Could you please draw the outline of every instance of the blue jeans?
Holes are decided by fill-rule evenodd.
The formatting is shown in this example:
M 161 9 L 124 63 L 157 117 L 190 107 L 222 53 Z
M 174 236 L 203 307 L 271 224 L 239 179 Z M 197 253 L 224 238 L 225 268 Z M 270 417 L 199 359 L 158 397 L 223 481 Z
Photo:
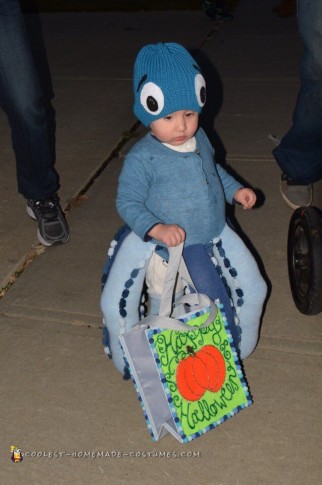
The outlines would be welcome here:
M 301 62 L 301 86 L 293 116 L 293 125 L 286 135 L 282 139 L 280 145 L 272 151 L 282 171 L 292 180 L 300 185 L 305 185 L 316 182 L 322 178 L 322 4 L 321 0 L 298 0 L 298 28 L 304 43 L 304 50 Z
M 26 198 L 44 199 L 56 193 L 59 187 L 57 174 L 54 169 L 54 154 L 50 147 L 48 126 L 42 92 L 30 47 L 23 16 L 21 12 L 18 0 L 0 0 L 0 105 L 6 114 L 11 128 L 12 140 L 16 159 L 18 191 Z

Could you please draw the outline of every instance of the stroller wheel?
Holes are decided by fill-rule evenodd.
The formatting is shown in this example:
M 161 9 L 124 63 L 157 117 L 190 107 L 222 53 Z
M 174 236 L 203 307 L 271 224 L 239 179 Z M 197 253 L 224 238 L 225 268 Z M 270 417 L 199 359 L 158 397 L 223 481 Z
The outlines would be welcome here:
M 290 223 L 288 235 L 288 265 L 290 285 L 294 302 L 300 312 L 307 315 L 315 315 L 321 312 L 322 308 L 322 214 L 316 207 L 299 207 L 293 214 Z

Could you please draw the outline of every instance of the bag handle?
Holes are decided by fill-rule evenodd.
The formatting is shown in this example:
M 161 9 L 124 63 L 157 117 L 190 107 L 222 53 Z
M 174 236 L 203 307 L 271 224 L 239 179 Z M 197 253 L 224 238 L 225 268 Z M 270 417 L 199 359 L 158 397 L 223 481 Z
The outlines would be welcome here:
M 196 330 L 207 327 L 213 322 L 216 317 L 217 313 L 217 308 L 215 304 L 211 303 L 208 317 L 207 318 L 204 323 L 198 326 L 188 325 L 176 318 L 163 316 L 151 315 L 146 317 L 141 320 L 139 324 L 132 328 L 134 329 L 144 326 L 148 326 L 152 328 L 159 328 L 172 330 L 185 331 Z
M 197 293 L 182 255 L 184 243 L 182 242 L 180 245 L 168 248 L 169 252 L 169 259 L 165 281 L 160 304 L 159 316 L 153 315 L 145 317 L 140 323 L 151 327 L 185 331 L 194 330 L 205 327 L 211 324 L 215 318 L 217 313 L 217 307 L 207 295 Z M 178 274 L 180 275 L 195 292 L 191 294 L 183 296 L 177 304 L 199 305 L 199 308 L 207 306 L 210 308 L 209 315 L 205 322 L 199 327 L 189 326 L 182 322 L 177 318 L 171 317 L 172 311 L 172 304 L 173 296 Z
M 190 286 L 195 290 L 196 290 L 182 256 L 184 242 L 177 246 L 168 248 L 169 254 L 169 258 L 166 276 L 160 305 L 159 316 L 164 317 L 169 317 L 172 312 L 172 303 L 174 291 L 176 284 L 178 273 L 187 283 Z

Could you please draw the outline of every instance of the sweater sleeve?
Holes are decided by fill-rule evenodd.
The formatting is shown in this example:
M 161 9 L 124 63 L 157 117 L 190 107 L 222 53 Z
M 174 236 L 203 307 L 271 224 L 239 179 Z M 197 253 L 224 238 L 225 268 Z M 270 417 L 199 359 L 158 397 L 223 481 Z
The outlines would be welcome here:
M 243 188 L 243 186 L 232 177 L 220 164 L 216 163 L 216 165 L 217 171 L 223 186 L 226 201 L 231 204 L 233 204 L 234 200 L 233 198 L 235 193 L 238 189 Z
M 147 209 L 145 202 L 149 193 L 149 188 L 153 175 L 148 171 L 148 166 L 144 164 L 138 155 L 130 152 L 126 157 L 122 171 L 120 175 L 116 202 L 116 206 L 119 214 L 129 227 L 143 240 L 144 240 L 148 231 L 157 224 L 163 222 Z

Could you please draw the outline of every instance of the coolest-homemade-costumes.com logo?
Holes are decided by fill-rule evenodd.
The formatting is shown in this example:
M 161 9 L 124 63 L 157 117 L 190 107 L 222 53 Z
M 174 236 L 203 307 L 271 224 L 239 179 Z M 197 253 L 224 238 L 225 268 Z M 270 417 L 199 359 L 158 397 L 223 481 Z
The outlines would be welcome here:
M 11 451 L 11 460 L 15 463 L 20 463 L 23 459 L 22 452 L 20 448 L 14 445 L 11 445 L 10 449 Z

